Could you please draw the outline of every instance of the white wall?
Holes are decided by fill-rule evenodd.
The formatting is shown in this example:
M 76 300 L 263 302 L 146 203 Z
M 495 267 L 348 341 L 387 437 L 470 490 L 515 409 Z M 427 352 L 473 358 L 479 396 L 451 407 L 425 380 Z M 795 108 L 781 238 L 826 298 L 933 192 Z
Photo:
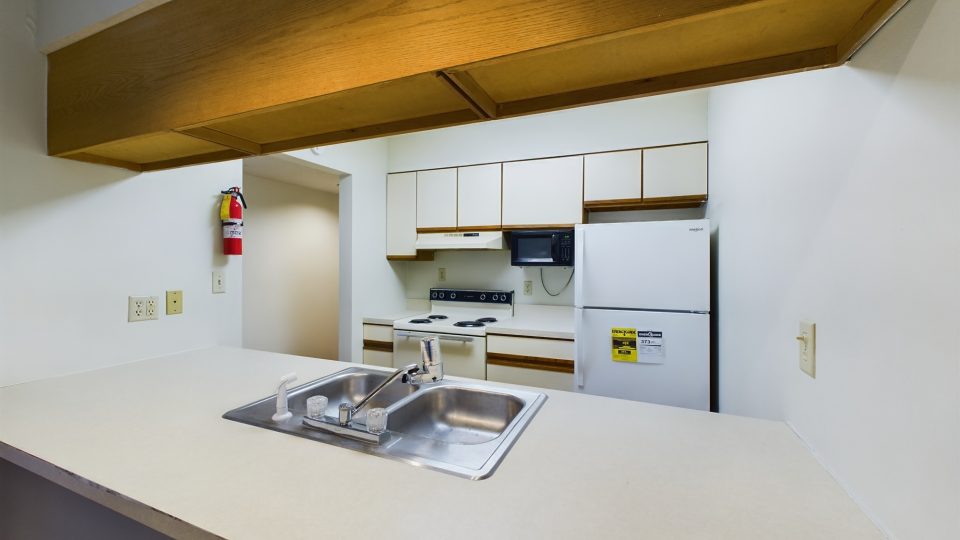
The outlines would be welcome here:
M 338 354 L 339 256 L 338 195 L 252 175 L 244 174 L 244 190 L 249 206 L 244 216 L 243 297 L 243 346 L 247 348 L 331 359 L 336 359 Z
M 692 91 L 682 93 L 618 102 L 524 117 L 454 127 L 404 135 L 389 138 L 389 170 L 394 172 L 652 146 L 703 140 L 707 140 L 707 91 Z M 430 287 L 446 286 L 483 287 L 517 291 L 517 303 L 573 305 L 573 283 L 557 297 L 549 296 L 541 285 L 539 269 L 510 267 L 509 251 L 496 252 L 438 252 L 434 262 L 404 262 L 406 295 L 412 299 L 426 299 Z M 703 209 L 674 211 L 591 213 L 590 221 L 597 222 L 654 219 L 689 219 L 702 217 Z M 555 293 L 562 288 L 570 273 L 568 269 L 546 268 L 543 278 L 550 291 Z M 533 296 L 522 295 L 525 280 L 533 281 Z M 437 268 L 447 268 L 447 282 L 437 281 Z
M 437 251 L 434 261 L 417 261 L 400 263 L 407 266 L 404 282 L 408 298 L 427 300 L 430 287 L 471 288 L 483 288 L 499 290 L 515 290 L 515 303 L 551 305 L 573 305 L 573 282 L 563 289 L 571 274 L 572 268 L 544 267 L 544 280 L 551 293 L 560 293 L 556 298 L 546 293 L 540 281 L 540 269 L 532 267 L 523 268 L 510 266 L 510 250 L 473 252 L 459 251 Z M 528 296 L 523 295 L 523 283 L 526 279 L 533 282 L 533 294 Z M 446 282 L 438 282 L 438 268 L 446 268 Z
M 712 91 L 709 102 L 712 182 L 708 214 L 718 226 L 720 405 L 723 412 L 786 419 L 877 522 L 897 539 L 960 539 L 960 396 L 960 251 L 958 157 L 960 150 L 960 1 L 913 0 L 845 67 L 727 86 Z M 817 322 L 817 378 L 812 380 L 798 369 L 795 337 L 800 319 Z
M 45 53 L 58 49 L 101 30 L 169 1 L 164 0 L 34 0 L 35 5 L 31 8 L 38 15 L 36 23 L 37 28 L 36 43 L 38 48 Z
M 340 320 L 339 359 L 343 361 L 362 362 L 362 317 L 385 314 L 406 309 L 402 277 L 402 266 L 386 261 L 386 199 L 387 139 L 376 139 L 328 146 L 317 149 L 317 154 L 310 150 L 290 152 L 293 156 L 324 166 L 332 172 L 344 175 L 340 184 L 339 212 L 340 216 Z
M 0 172 L 0 386 L 116 364 L 177 351 L 220 344 L 240 345 L 240 290 L 217 296 L 211 295 L 211 270 L 222 267 L 231 283 L 241 283 L 241 262 L 218 255 L 220 230 L 216 212 L 220 189 L 242 183 L 240 163 L 236 162 L 138 175 L 110 167 L 79 163 L 46 156 L 44 124 L 46 66 L 25 21 L 27 0 L 10 0 L 0 3 Z M 163 295 L 166 289 L 183 289 L 185 313 L 155 321 L 127 323 L 127 295 Z

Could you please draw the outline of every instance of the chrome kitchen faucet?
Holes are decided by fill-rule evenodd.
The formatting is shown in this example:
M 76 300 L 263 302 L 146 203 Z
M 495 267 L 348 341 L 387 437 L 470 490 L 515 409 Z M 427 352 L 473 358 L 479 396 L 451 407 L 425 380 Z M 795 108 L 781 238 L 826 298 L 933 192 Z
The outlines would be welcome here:
M 340 404 L 338 410 L 338 422 L 341 427 L 348 427 L 354 415 L 364 407 L 368 402 L 385 388 L 396 380 L 401 379 L 403 383 L 415 385 L 434 383 L 440 382 L 443 378 L 443 367 L 438 338 L 433 336 L 421 339 L 421 359 L 420 364 L 411 364 L 397 370 L 389 377 L 355 405 L 345 402 Z

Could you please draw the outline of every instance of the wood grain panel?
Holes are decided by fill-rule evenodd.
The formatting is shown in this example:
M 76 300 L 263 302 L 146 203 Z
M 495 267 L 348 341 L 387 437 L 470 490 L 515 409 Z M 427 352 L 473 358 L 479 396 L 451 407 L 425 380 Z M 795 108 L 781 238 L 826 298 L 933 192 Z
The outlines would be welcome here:
M 635 0 L 357 0 L 261 0 L 239 4 L 229 0 L 194 0 L 169 2 L 49 55 L 49 150 L 54 155 L 112 140 L 183 127 L 193 127 L 216 119 L 360 87 L 549 46 L 596 37 L 754 2 L 750 0 L 649 0 L 639 5 Z
M 393 352 L 393 343 L 373 340 L 363 339 L 363 348 L 366 350 L 373 350 L 387 352 Z
M 574 361 L 540 357 L 515 355 L 509 354 L 487 352 L 487 364 L 499 365 L 564 373 L 574 373 Z
M 502 103 L 638 80 L 773 57 L 834 45 L 873 0 L 808 0 L 801 2 L 761 2 L 720 16 L 702 17 L 679 24 L 654 25 L 613 38 L 573 48 L 558 47 L 514 56 L 509 61 L 489 62 L 458 68 L 467 72 L 487 91 L 493 100 Z
M 907 0 L 442 0 L 262 0 L 238 3 L 227 0 L 180 0 L 166 3 L 50 54 L 48 81 L 48 152 L 54 155 L 141 171 L 291 150 L 664 93 L 836 65 L 850 58 Z
M 163 132 L 100 145 L 88 149 L 86 153 L 109 159 L 137 163 L 141 164 L 145 163 L 169 160 L 224 150 L 224 146 L 175 132 Z

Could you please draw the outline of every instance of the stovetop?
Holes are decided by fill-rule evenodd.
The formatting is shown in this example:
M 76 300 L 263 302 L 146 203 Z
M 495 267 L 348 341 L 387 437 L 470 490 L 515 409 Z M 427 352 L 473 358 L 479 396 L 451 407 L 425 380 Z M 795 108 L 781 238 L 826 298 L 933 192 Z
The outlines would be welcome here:
M 398 330 L 479 336 L 484 336 L 486 327 L 494 325 L 499 321 L 513 317 L 513 291 L 449 289 L 431 289 L 431 312 L 394 322 L 394 328 Z

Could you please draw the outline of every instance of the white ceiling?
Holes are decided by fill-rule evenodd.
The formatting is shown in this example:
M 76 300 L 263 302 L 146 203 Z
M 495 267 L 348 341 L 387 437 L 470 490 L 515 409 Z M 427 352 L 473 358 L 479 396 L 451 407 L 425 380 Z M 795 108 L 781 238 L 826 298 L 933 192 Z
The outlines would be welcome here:
M 338 188 L 340 177 L 315 164 L 287 154 L 274 154 L 276 155 L 259 156 L 244 159 L 244 174 L 248 174 L 277 181 L 295 184 L 322 191 L 333 193 L 338 193 Z

